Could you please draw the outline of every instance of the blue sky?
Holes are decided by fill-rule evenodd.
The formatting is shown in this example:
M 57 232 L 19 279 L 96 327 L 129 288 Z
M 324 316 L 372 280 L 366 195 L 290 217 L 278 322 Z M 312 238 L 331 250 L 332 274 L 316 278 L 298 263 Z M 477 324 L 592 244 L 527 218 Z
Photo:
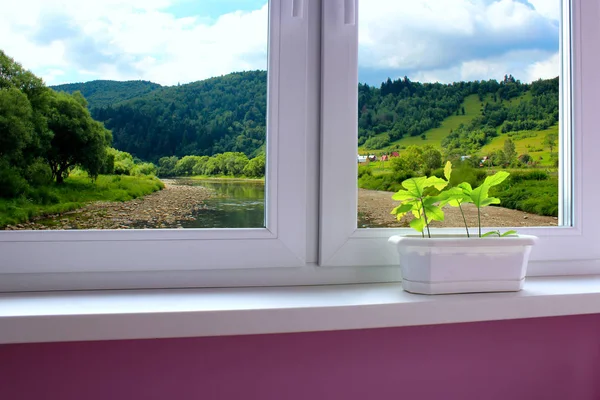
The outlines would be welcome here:
M 4 5 L 0 17 L 0 48 L 50 84 L 106 79 L 122 80 L 143 79 L 166 85 L 190 82 L 236 71 L 266 68 L 267 23 L 268 15 L 266 0 L 95 0 L 82 6 L 80 0 L 22 0 Z M 359 77 L 361 81 L 377 85 L 388 77 L 393 79 L 408 75 L 413 81 L 449 81 L 500 78 L 509 73 L 524 81 L 558 76 L 558 30 L 559 0 L 361 0 L 359 27 Z M 31 12 L 22 13 L 23 7 Z

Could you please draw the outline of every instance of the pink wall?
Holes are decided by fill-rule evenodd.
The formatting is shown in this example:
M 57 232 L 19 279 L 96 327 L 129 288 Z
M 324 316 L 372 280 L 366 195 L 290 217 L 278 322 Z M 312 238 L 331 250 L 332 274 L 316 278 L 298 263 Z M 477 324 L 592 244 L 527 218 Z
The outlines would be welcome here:
M 370 330 L 233 337 L 11 345 L 0 346 L 0 400 L 43 400 L 227 399 L 295 400 L 314 399 L 366 400 L 377 399 L 528 399 L 586 400 L 600 399 L 600 315 Z

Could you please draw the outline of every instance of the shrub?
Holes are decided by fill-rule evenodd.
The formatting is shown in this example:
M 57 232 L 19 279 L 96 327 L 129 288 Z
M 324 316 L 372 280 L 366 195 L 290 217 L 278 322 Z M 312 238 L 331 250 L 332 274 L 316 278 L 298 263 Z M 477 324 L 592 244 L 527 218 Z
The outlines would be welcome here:
M 136 176 L 154 176 L 156 175 L 158 170 L 156 166 L 152 163 L 141 163 L 134 165 L 134 166 L 131 171 L 131 175 Z
M 40 160 L 37 160 L 26 169 L 25 176 L 26 180 L 33 186 L 41 186 L 50 184 L 53 181 L 52 176 L 52 172 L 49 166 L 44 162 Z
M 10 165 L 6 160 L 0 159 L 0 197 L 10 198 L 17 197 L 25 193 L 29 188 L 27 181 L 21 176 L 21 172 L 16 168 Z

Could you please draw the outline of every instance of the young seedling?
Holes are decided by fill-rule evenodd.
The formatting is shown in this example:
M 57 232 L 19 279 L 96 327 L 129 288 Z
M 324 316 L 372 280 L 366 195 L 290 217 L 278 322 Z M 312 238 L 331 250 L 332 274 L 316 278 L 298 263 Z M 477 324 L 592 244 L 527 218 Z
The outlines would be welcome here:
M 498 230 L 494 230 L 496 231 L 491 231 L 486 233 L 482 235 L 482 237 L 486 237 L 496 235 L 499 237 L 505 237 L 513 235 L 516 235 L 517 233 L 516 231 L 512 230 L 507 231 L 501 234 L 502 233 Z
M 439 197 L 440 199 L 440 208 L 447 204 L 451 205 L 453 207 L 458 207 L 461 213 L 465 227 L 467 235 L 467 237 L 470 237 L 470 233 L 468 227 L 462 205 L 464 203 L 470 202 L 470 197 L 466 195 L 461 186 L 465 183 L 460 183 L 457 187 L 451 188 L 441 193 Z M 444 170 L 444 175 L 449 184 L 451 176 L 452 170 L 452 165 L 450 161 L 447 161 Z
M 410 211 L 415 218 L 411 221 L 410 226 L 425 236 L 424 230 L 427 229 L 427 236 L 431 238 L 429 223 L 434 220 L 444 221 L 444 214 L 442 207 L 447 204 L 460 209 L 468 238 L 470 234 L 463 209 L 461 204 L 472 203 L 477 208 L 478 224 L 478 234 L 479 238 L 494 235 L 502 237 L 516 234 L 515 230 L 502 234 L 498 231 L 494 231 L 481 235 L 481 208 L 494 204 L 500 204 L 500 199 L 488 196 L 490 188 L 503 182 L 510 174 L 504 171 L 500 171 L 493 175 L 487 177 L 481 185 L 474 189 L 468 182 L 461 183 L 455 187 L 443 191 L 449 184 L 452 171 L 452 164 L 447 161 L 444 171 L 444 179 L 433 176 L 427 177 L 410 178 L 402 182 L 403 189 L 394 194 L 391 198 L 402 203 L 391 211 L 399 220 Z M 434 195 L 426 194 L 429 188 L 436 188 L 438 193 Z
M 443 190 L 448 184 L 446 180 L 434 176 L 430 177 L 420 177 L 408 179 L 402 182 L 402 186 L 407 190 L 400 190 L 392 196 L 393 199 L 402 202 L 399 206 L 394 208 L 391 212 L 399 220 L 410 211 L 415 218 L 410 222 L 410 226 L 424 236 L 424 231 L 426 228 L 428 237 L 431 238 L 429 223 L 434 220 L 440 221 L 444 221 L 444 214 L 441 208 L 434 204 L 439 201 L 439 197 L 425 194 L 426 190 L 433 187 L 439 191 Z

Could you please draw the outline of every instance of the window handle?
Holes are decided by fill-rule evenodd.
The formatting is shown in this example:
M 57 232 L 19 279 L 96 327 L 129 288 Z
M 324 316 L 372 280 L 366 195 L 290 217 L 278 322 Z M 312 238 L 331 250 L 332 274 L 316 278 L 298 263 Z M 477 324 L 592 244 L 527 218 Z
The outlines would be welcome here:
M 295 18 L 303 18 L 304 2 L 304 0 L 292 0 L 292 17 Z
M 356 0 L 344 0 L 344 23 L 347 25 L 355 25 L 356 21 Z

